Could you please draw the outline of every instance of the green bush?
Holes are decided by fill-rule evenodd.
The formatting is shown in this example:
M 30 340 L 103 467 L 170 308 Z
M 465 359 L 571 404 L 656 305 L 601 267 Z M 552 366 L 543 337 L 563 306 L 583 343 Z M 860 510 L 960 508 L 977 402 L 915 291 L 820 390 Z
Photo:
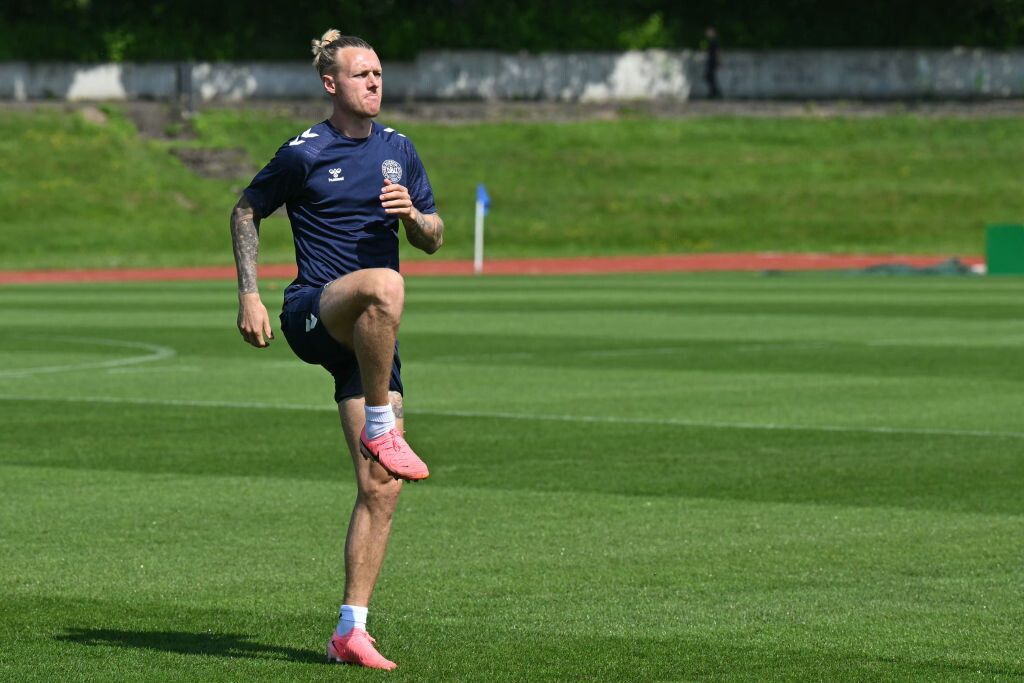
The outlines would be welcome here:
M 1019 46 L 1024 38 L 1024 3 L 1020 0 L 936 0 L 927 4 L 911 0 L 839 0 L 827 4 L 809 0 L 780 0 L 776 2 L 680 3 L 669 0 L 642 0 L 625 4 L 608 0 L 523 0 L 513 3 L 494 3 L 481 0 L 424 0 L 414 3 L 385 0 L 361 4 L 344 0 L 295 0 L 286 6 L 267 0 L 204 2 L 197 0 L 155 0 L 145 3 L 127 3 L 116 0 L 8 0 L 0 6 L 0 59 L 49 60 L 226 60 L 301 59 L 309 54 L 309 40 L 331 27 L 366 38 L 390 59 L 408 59 L 425 49 L 491 49 L 512 51 L 593 50 L 658 47 L 698 48 L 706 25 L 717 26 L 724 48 L 873 47 L 938 47 L 954 45 L 1002 48 Z

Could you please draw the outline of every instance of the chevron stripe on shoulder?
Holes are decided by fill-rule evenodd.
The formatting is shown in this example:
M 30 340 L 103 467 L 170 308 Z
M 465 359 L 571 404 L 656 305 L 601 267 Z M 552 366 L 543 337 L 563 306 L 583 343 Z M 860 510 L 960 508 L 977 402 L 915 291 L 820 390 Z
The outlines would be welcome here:
M 301 145 L 311 139 L 319 137 L 319 134 L 312 132 L 312 128 L 308 128 L 293 139 L 288 142 L 289 146 L 296 146 Z

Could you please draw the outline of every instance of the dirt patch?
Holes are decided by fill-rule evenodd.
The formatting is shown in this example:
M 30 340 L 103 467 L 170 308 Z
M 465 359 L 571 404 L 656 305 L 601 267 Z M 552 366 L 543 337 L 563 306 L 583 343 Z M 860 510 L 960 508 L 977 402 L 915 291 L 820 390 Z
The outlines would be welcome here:
M 169 142 L 183 141 L 196 138 L 191 116 L 178 105 L 160 102 L 127 102 L 119 105 L 138 130 L 140 137 Z M 205 178 L 232 180 L 251 177 L 257 170 L 249 160 L 244 149 L 239 148 L 219 149 L 203 149 L 187 147 L 172 147 L 168 150 L 194 173 Z
M 462 102 L 386 101 L 379 119 L 383 122 L 426 122 L 438 124 L 462 125 L 486 122 L 559 122 L 648 118 L 668 119 L 721 117 L 772 118 L 865 118 L 906 115 L 934 118 L 987 118 L 1024 116 L 1024 100 L 958 101 L 789 101 L 733 100 L 649 101 L 602 103 L 520 101 L 466 101 Z M 242 107 L 264 111 L 301 121 L 313 122 L 327 118 L 330 113 L 330 104 L 323 100 L 302 101 L 252 101 L 235 104 L 222 103 L 205 105 L 204 108 L 228 109 Z
M 160 140 L 175 140 L 192 139 L 196 137 L 190 118 L 182 108 L 176 105 L 160 102 L 125 102 L 117 105 L 134 124 L 141 137 Z
M 108 121 L 108 115 L 95 106 L 87 106 L 82 108 L 79 112 L 82 118 L 89 123 L 101 126 L 106 125 Z
M 584 120 L 617 120 L 643 118 L 675 119 L 684 118 L 735 117 L 758 118 L 830 118 L 834 117 L 865 118 L 904 115 L 943 118 L 985 118 L 1019 116 L 1024 115 L 1024 100 L 997 100 L 981 102 L 939 102 L 921 101 L 899 102 L 718 100 L 692 100 L 688 101 L 658 101 L 599 103 L 557 102 L 413 102 L 386 104 L 381 115 L 382 120 L 402 120 L 457 124 L 518 121 L 531 122 L 566 122 Z
M 802 118 L 843 117 L 872 117 L 902 115 L 947 118 L 983 118 L 1024 116 L 1024 99 L 1009 99 L 946 101 L 875 101 L 829 100 L 805 101 L 730 100 L 650 101 L 599 103 L 521 101 L 482 101 L 448 102 L 386 100 L 379 120 L 386 121 L 402 120 L 458 124 L 498 121 L 545 121 L 612 120 L 635 118 L 679 118 L 724 116 Z M 188 117 L 179 106 L 162 102 L 112 102 L 113 106 L 125 111 L 143 136 L 164 140 L 187 139 L 194 136 Z M 237 103 L 211 103 L 201 105 L 199 109 L 254 109 L 308 122 L 322 120 L 330 116 L 330 104 L 324 99 L 305 100 L 255 100 Z M 80 111 L 92 105 L 52 101 L 15 102 L 0 100 L 0 111 L 32 111 L 37 109 L 52 108 L 64 111 Z
M 182 161 L 185 166 L 198 175 L 207 178 L 230 180 L 235 180 L 241 178 L 251 178 L 258 170 L 249 160 L 245 150 L 241 148 L 218 149 L 172 148 L 171 153 Z

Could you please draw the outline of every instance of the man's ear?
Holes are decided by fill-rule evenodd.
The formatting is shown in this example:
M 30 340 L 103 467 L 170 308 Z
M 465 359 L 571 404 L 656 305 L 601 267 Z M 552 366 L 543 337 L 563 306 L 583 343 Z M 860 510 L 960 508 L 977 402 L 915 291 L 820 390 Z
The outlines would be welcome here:
M 334 76 L 331 74 L 325 74 L 321 77 L 324 88 L 327 93 L 331 95 L 335 95 L 337 91 L 337 85 Z

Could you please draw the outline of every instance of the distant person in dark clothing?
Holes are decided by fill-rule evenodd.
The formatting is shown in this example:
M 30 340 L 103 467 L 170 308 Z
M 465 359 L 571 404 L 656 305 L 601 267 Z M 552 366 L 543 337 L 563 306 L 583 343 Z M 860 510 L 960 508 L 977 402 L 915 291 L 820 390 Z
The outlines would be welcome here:
M 712 27 L 708 27 L 705 32 L 706 42 L 705 79 L 708 89 L 708 97 L 711 99 L 720 99 L 722 95 L 718 85 L 717 76 L 717 72 L 719 65 L 719 44 L 716 30 Z

